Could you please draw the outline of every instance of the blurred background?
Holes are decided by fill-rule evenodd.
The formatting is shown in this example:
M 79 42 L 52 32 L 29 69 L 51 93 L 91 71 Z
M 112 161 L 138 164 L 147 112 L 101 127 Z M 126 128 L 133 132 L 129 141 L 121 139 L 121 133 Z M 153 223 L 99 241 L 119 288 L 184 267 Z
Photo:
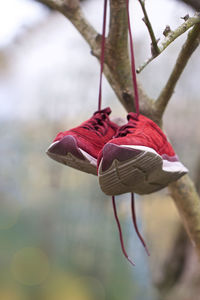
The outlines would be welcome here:
M 147 257 L 135 234 L 131 221 L 129 194 L 117 198 L 118 209 L 128 253 L 137 265 L 133 268 L 122 256 L 117 229 L 112 210 L 111 199 L 101 192 L 95 176 L 82 173 L 59 164 L 47 157 L 45 151 L 58 132 L 74 127 L 90 117 L 97 108 L 99 69 L 98 61 L 90 54 L 89 47 L 69 21 L 59 14 L 34 1 L 28 0 L 8 0 L 0 2 L 0 134 L 1 138 L 0 155 L 0 300 L 121 300 L 143 300 L 168 299 L 197 300 L 199 296 L 199 286 L 200 274 L 196 267 L 196 256 L 182 228 L 178 214 L 167 189 L 146 197 L 136 196 L 136 207 L 139 227 L 147 242 L 151 255 Z M 164 127 L 176 151 L 183 162 L 190 169 L 190 175 L 199 189 L 200 173 L 199 69 L 200 63 L 200 50 L 197 49 L 185 70 L 165 114 Z M 159 94 L 171 71 L 179 51 L 186 37 L 184 34 L 138 76 L 145 90 L 152 98 Z M 146 4 L 157 38 L 162 38 L 162 33 L 166 25 L 176 28 L 183 21 L 179 18 L 194 13 L 192 8 L 174 0 L 147 0 Z M 142 20 L 142 13 L 137 1 L 131 1 L 131 8 L 137 67 L 150 55 L 150 43 L 148 33 Z M 82 3 L 83 9 L 90 22 L 100 31 L 102 19 L 102 0 L 87 0 Z M 125 117 L 126 114 L 105 79 L 103 85 L 103 106 L 111 106 L 113 116 Z

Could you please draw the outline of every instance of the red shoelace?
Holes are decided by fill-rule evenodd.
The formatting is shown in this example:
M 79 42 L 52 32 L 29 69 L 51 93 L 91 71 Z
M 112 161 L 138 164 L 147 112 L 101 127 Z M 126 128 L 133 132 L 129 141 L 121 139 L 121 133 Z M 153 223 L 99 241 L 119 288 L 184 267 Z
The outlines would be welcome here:
M 134 55 L 133 42 L 130 20 L 129 11 L 129 0 L 126 0 L 126 4 L 128 24 L 128 30 L 130 43 L 131 61 L 131 67 L 134 93 L 135 111 L 136 109 L 135 120 L 129 121 L 127 125 L 122 126 L 115 137 L 123 136 L 130 132 L 130 130 L 136 126 L 139 115 L 139 96 L 136 76 L 136 72 Z M 101 64 L 100 71 L 99 93 L 98 104 L 98 112 L 101 111 L 102 95 L 102 80 L 104 61 L 105 53 L 105 49 L 106 37 L 105 39 L 106 31 L 106 27 L 107 5 L 107 0 L 104 0 L 103 24 L 102 31 L 102 40 L 101 49 L 100 66 Z M 115 196 L 112 196 L 112 201 L 114 213 L 119 233 L 120 240 L 121 246 L 122 251 L 126 259 L 133 265 L 135 265 L 128 255 L 125 248 L 124 244 L 122 231 L 117 213 L 116 203 L 115 200 Z M 135 194 L 131 193 L 131 205 L 132 219 L 134 227 L 136 232 L 148 255 L 150 254 L 145 243 L 138 229 L 136 220 L 134 195 Z M 91 130 L 94 128 L 104 134 L 106 129 L 106 122 L 104 122 L 94 115 L 93 121 L 92 119 L 86 127 Z
M 109 115 L 111 112 L 110 108 L 104 108 L 106 109 L 96 111 L 91 119 L 82 126 L 81 127 L 94 132 L 96 134 L 100 136 L 103 136 L 107 134 L 108 129 L 108 125 L 116 129 L 117 127 L 114 126 L 114 123 L 111 123 L 109 119 Z
M 114 137 L 114 138 L 121 137 L 125 136 L 130 133 L 133 133 L 135 128 L 137 127 L 138 121 L 138 117 L 136 113 L 129 113 L 127 117 L 128 121 L 128 123 L 120 127 L 117 132 L 115 136 Z

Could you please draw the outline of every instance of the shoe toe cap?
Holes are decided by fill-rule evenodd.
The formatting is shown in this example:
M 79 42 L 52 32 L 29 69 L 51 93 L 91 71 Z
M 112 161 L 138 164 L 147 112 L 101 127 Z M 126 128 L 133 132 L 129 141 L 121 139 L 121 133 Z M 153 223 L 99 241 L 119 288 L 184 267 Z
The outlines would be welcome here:
M 120 146 L 112 143 L 109 143 L 104 146 L 102 153 L 101 165 L 101 169 L 103 172 L 109 169 L 115 159 L 121 162 L 124 161 L 128 160 L 137 156 L 142 153 L 141 152 L 141 151 L 136 149 L 126 148 L 128 147 L 123 147 L 123 145 Z
M 76 139 L 72 136 L 70 135 L 63 137 L 62 139 L 51 144 L 47 150 L 47 154 L 51 155 L 51 154 L 60 156 L 64 156 L 68 153 L 70 153 L 74 155 L 76 157 L 80 159 L 84 159 L 83 155 L 80 151 L 77 145 Z

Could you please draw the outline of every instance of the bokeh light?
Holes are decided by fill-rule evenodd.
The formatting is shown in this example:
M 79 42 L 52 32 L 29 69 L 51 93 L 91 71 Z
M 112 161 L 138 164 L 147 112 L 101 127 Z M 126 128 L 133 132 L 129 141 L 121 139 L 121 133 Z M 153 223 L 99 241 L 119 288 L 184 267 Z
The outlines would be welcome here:
M 8 285 L 4 286 L 1 286 L 0 289 L 0 299 L 3 300 L 27 300 L 25 293 L 20 289 L 17 286 L 13 285 Z
M 16 280 L 25 285 L 31 285 L 29 286 L 41 284 L 46 278 L 48 274 L 50 269 L 48 257 L 47 256 L 41 249 L 32 247 L 27 247 L 18 251 L 14 256 L 12 260 L 11 266 L 11 270 L 13 275 L 15 279 Z
M 5 230 L 10 228 L 16 224 L 20 215 L 21 207 L 18 203 L 17 204 L 15 199 L 7 198 L 9 197 L 1 194 L 0 195 L 0 200 L 1 198 L 0 205 L 0 230 Z
M 43 297 L 42 295 L 43 300 L 105 300 L 105 289 L 102 283 L 97 278 L 90 276 L 76 276 L 72 274 L 68 274 L 59 270 L 59 273 L 54 272 L 53 278 L 45 284 L 43 291 Z

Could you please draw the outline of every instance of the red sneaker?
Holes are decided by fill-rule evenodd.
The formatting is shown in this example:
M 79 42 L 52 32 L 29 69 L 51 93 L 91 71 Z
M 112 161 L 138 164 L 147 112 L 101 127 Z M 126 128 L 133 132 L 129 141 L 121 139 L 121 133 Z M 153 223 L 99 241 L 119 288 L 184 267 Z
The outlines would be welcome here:
M 120 128 L 114 138 L 105 145 L 99 156 L 99 170 L 98 168 L 99 181 L 101 188 L 106 195 L 116 195 L 129 192 L 134 192 L 140 194 L 148 194 L 161 189 L 182 176 L 188 172 L 188 171 L 178 159 L 172 147 L 164 134 L 158 126 L 153 121 L 142 115 L 139 115 L 138 120 L 135 113 L 128 113 L 128 123 Z
M 111 108 L 108 108 L 95 112 L 92 117 L 88 120 L 84 122 L 79 126 L 64 132 L 60 132 L 56 137 L 53 142 L 47 150 L 47 154 L 53 159 L 59 162 L 79 170 L 97 175 L 97 159 L 98 155 L 102 148 L 116 133 L 119 127 L 115 123 L 110 121 L 109 116 L 111 112 Z

